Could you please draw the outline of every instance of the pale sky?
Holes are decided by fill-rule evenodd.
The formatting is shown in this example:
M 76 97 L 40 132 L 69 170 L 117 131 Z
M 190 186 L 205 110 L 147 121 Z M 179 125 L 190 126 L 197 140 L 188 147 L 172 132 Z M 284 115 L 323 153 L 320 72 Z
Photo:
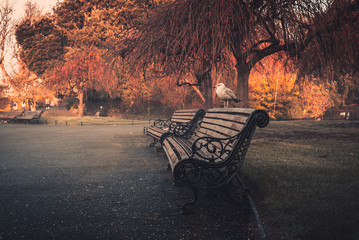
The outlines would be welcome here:
M 57 2 L 61 2 L 63 0 L 32 0 L 33 3 L 37 3 L 43 13 L 51 12 L 53 7 L 55 6 Z M 24 14 L 24 6 L 27 1 L 28 0 L 10 0 L 9 2 L 13 4 L 15 11 L 14 18 L 16 19 L 20 19 Z M 4 1 L 2 0 L 0 0 L 0 1 Z

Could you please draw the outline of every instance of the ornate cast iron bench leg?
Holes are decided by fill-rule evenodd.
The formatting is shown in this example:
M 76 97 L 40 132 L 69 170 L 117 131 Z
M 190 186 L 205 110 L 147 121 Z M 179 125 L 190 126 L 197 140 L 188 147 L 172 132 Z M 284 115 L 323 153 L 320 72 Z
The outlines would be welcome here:
M 224 192 L 223 197 L 229 202 L 235 205 L 241 206 L 243 203 L 242 201 L 237 199 L 234 197 L 233 197 L 231 193 L 233 193 L 233 189 L 230 188 L 234 186 L 234 179 L 232 179 L 230 183 L 225 185 L 223 188 L 224 188 Z M 241 197 L 239 198 L 242 198 L 242 195 L 245 193 L 240 194 Z M 241 186 L 236 186 L 239 187 Z
M 154 145 L 159 141 L 157 139 L 153 139 L 153 143 L 150 144 L 150 147 L 154 147 Z
M 180 212 L 184 215 L 188 215 L 192 213 L 193 213 L 193 209 L 198 206 L 199 206 L 202 201 L 204 197 L 204 193 L 200 190 L 202 189 L 198 189 L 193 186 L 189 185 L 184 185 L 186 186 L 190 189 L 192 190 L 193 196 L 193 200 L 184 204 L 182 207 L 182 212 Z

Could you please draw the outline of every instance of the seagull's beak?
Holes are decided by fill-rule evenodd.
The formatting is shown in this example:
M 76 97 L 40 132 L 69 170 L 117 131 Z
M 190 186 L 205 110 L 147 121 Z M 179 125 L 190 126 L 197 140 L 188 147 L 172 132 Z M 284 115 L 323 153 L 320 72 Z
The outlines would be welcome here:
M 216 86 L 212 87 L 215 88 L 216 88 Z

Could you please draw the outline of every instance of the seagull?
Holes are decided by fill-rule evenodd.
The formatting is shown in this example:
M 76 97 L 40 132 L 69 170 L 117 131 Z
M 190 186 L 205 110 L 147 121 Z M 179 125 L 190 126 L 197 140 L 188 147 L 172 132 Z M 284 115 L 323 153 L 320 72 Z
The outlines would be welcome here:
M 224 108 L 228 108 L 229 102 L 229 101 L 233 101 L 237 102 L 241 101 L 241 100 L 237 98 L 237 97 L 233 92 L 231 89 L 224 87 L 226 86 L 222 83 L 218 83 L 214 88 L 216 88 L 216 93 L 219 99 L 224 100 Z M 227 102 L 227 107 L 226 105 Z

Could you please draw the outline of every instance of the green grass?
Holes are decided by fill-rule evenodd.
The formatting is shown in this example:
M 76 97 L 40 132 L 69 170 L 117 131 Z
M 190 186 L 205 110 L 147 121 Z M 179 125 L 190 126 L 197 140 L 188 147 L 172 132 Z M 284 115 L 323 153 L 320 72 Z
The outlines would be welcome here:
M 326 121 L 322 122 L 288 121 L 284 122 L 271 122 L 267 127 L 256 132 L 244 164 L 241 171 L 250 178 L 258 187 L 264 198 L 264 202 L 269 211 L 282 238 L 287 239 L 359 239 L 359 231 L 356 230 L 359 223 L 359 122 Z

